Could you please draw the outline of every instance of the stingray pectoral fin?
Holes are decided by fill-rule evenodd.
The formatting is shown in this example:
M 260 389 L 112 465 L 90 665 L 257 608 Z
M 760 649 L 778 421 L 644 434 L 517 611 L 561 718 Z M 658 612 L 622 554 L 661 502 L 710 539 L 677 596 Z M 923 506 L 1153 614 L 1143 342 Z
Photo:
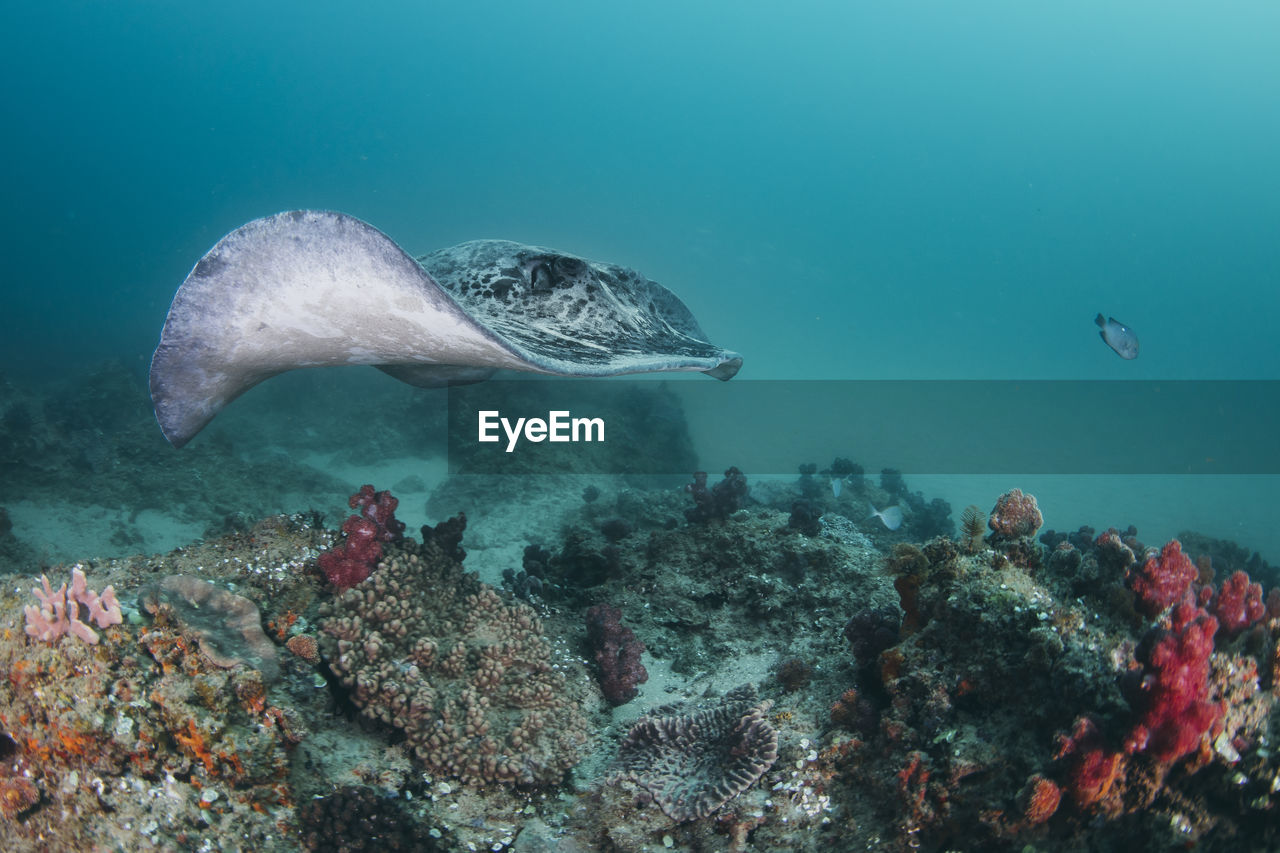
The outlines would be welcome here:
M 743 361 L 742 357 L 732 353 L 725 361 L 711 369 L 701 371 L 712 377 L 722 381 L 726 381 L 734 377 L 741 368 Z
M 493 368 L 467 367 L 452 365 L 413 365 L 375 365 L 379 370 L 400 381 L 418 388 L 438 388 L 477 383 L 489 379 L 497 370 Z
M 174 296 L 151 367 L 150 388 L 161 430 L 175 447 L 183 446 L 229 402 L 264 379 L 295 368 L 350 364 L 393 365 L 447 364 L 487 369 L 527 367 L 524 360 L 463 310 L 414 259 L 378 229 L 345 214 L 322 211 L 290 211 L 250 222 L 225 236 L 194 267 Z

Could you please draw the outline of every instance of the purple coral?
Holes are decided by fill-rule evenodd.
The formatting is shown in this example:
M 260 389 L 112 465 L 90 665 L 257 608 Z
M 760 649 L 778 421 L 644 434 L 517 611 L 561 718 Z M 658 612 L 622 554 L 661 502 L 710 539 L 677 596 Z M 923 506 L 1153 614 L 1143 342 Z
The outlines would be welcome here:
M 619 749 L 612 781 L 630 780 L 644 789 L 665 814 L 679 822 L 707 817 L 756 782 L 772 765 L 777 758 L 778 734 L 765 717 L 771 702 L 756 702 L 753 690 L 734 690 L 717 705 L 685 716 L 644 716 L 632 727 Z
M 421 530 L 423 545 L 435 544 L 443 551 L 446 557 L 460 563 L 465 560 L 466 552 L 460 545 L 467 525 L 466 513 L 460 512 L 455 516 L 445 520 L 434 526 L 428 525 L 422 525 Z
M 685 510 L 686 519 L 692 523 L 703 523 L 715 519 L 724 519 L 744 505 L 749 491 L 746 476 L 736 467 L 731 467 L 725 471 L 723 480 L 711 487 L 707 487 L 707 472 L 701 471 L 693 473 L 694 481 L 686 486 L 686 491 L 690 493 L 695 503 L 695 507 Z
M 46 575 L 41 576 L 43 590 L 34 587 L 32 592 L 40 602 L 40 606 L 28 605 L 24 608 L 26 619 L 25 632 L 36 640 L 52 643 L 64 634 L 70 634 L 89 644 L 96 644 L 100 637 L 87 622 L 91 621 L 102 629 L 122 622 L 122 612 L 112 586 L 108 585 L 100 595 L 88 589 L 86 576 L 78 565 L 72 568 L 72 584 L 69 591 L 65 582 L 54 592 Z M 80 605 L 86 608 L 86 622 L 80 619 Z
M 605 697 L 614 707 L 624 704 L 639 694 L 637 685 L 648 680 L 647 672 L 640 660 L 645 648 L 644 643 L 638 640 L 631 629 L 622 625 L 620 608 L 599 604 L 588 609 L 586 616 L 588 640 L 599 668 L 598 682 Z

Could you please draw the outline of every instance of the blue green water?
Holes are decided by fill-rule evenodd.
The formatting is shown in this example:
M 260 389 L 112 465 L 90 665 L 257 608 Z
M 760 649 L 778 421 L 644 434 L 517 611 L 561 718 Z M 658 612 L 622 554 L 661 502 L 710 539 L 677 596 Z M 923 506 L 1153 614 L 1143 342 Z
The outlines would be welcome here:
M 631 264 L 684 294 L 714 339 L 748 355 L 743 378 L 914 376 L 1278 377 L 1271 322 L 1280 306 L 1280 13 L 1272 3 L 1005 3 L 689 2 L 271 3 L 53 2 L 9 8 L 0 51 L 6 91 L 4 247 L 7 317 L 0 356 L 11 371 L 71 370 L 84 357 L 147 358 L 171 294 L 196 258 L 226 231 L 256 216 L 302 205 L 341 209 L 370 220 L 409 247 L 423 251 L 478 236 L 503 236 Z M 1100 310 L 1136 328 L 1143 357 L 1128 365 L 1101 346 L 1091 319 Z M 50 353 L 50 334 L 69 336 Z
M 1280 11 L 1272 2 L 898 3 L 824 2 L 250 3 L 147 2 L 10 4 L 0 28 L 0 66 L 5 84 L 3 253 L 5 261 L 0 367 L 11 376 L 67 375 L 110 356 L 144 371 L 173 291 L 197 258 L 224 233 L 255 217 L 298 206 L 340 209 L 372 222 L 410 249 L 421 252 L 476 237 L 506 237 L 634 266 L 682 294 L 715 342 L 746 355 L 743 378 L 1280 378 L 1273 319 L 1280 313 Z M 1140 359 L 1122 362 L 1097 339 L 1097 311 L 1132 325 L 1143 342 Z

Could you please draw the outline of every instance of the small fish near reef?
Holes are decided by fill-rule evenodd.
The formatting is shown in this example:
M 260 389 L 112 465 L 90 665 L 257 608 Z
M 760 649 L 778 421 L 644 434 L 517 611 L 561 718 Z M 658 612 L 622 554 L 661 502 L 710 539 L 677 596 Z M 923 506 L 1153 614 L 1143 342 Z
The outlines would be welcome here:
M 896 505 L 888 507 L 883 510 L 877 510 L 873 504 L 869 504 L 872 513 L 866 519 L 879 518 L 886 528 L 892 531 L 896 531 L 901 526 L 903 519 L 902 508 Z
M 1137 358 L 1139 353 L 1139 341 L 1132 329 L 1113 318 L 1105 319 L 1100 312 L 1095 318 L 1095 322 L 1100 328 L 1100 336 L 1105 343 L 1123 359 L 1130 360 Z

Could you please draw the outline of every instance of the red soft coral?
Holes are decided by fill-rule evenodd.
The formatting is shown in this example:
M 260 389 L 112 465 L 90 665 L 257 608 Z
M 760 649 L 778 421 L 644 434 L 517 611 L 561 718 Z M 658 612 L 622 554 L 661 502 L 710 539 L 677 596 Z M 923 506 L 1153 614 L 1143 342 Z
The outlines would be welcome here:
M 645 644 L 637 639 L 631 629 L 621 624 L 621 610 L 606 604 L 598 604 L 588 609 L 586 616 L 588 640 L 599 668 L 599 683 L 603 693 L 612 706 L 620 706 L 638 695 L 638 684 L 646 682 L 649 676 L 641 661 L 641 655 L 645 650 Z
M 1222 718 L 1224 710 L 1221 704 L 1210 701 L 1210 658 L 1219 621 L 1189 601 L 1182 601 L 1170 615 L 1168 627 L 1155 627 L 1144 639 L 1138 655 L 1145 666 L 1142 679 L 1131 699 L 1140 719 L 1126 739 L 1125 748 L 1129 753 L 1145 751 L 1157 762 L 1171 762 L 1194 750 L 1202 739 Z
M 1251 583 L 1248 574 L 1242 571 L 1236 571 L 1225 582 L 1209 604 L 1209 610 L 1218 621 L 1225 634 L 1229 637 L 1233 637 L 1260 620 L 1266 615 L 1267 609 L 1263 602 L 1261 584 Z
M 349 506 L 359 511 L 363 517 L 373 522 L 377 527 L 379 541 L 392 541 L 400 538 L 405 529 L 405 524 L 395 518 L 394 514 L 399 502 L 388 490 L 376 491 L 371 484 L 364 484 L 358 492 L 349 498 Z
M 382 549 L 377 539 L 377 525 L 370 520 L 352 515 L 343 524 L 342 531 L 347 538 L 341 545 L 320 555 L 318 564 L 328 581 L 340 590 L 345 590 L 365 580 L 382 557 Z
M 1141 567 L 1130 571 L 1128 576 L 1129 586 L 1136 594 L 1138 608 L 1150 617 L 1156 616 L 1171 605 L 1181 600 L 1199 574 L 1197 567 L 1182 552 L 1180 543 L 1175 539 L 1164 546 L 1158 557 L 1151 555 Z
M 387 491 L 375 491 L 372 485 L 366 485 L 349 498 L 349 507 L 360 510 L 361 514 L 348 517 L 341 528 L 346 540 L 341 545 L 321 555 L 318 560 L 319 567 L 330 583 L 341 591 L 366 580 L 382 556 L 381 542 L 389 542 L 400 538 L 405 526 L 393 516 L 399 502 Z

